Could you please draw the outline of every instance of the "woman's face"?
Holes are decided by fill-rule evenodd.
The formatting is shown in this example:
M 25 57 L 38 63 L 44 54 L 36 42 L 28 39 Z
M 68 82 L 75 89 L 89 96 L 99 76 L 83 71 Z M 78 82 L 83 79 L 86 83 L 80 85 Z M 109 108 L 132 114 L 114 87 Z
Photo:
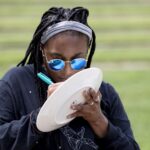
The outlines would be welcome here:
M 50 39 L 49 40 L 43 48 L 43 52 L 47 59 L 48 61 L 52 59 L 61 59 L 65 61 L 69 61 L 76 58 L 86 58 L 88 51 L 88 40 L 86 36 L 82 35 L 76 35 L 65 33 L 61 33 L 57 35 Z M 73 70 L 70 65 L 70 63 L 65 63 L 65 66 L 63 70 L 59 71 L 54 71 L 48 68 L 47 62 L 45 58 L 45 57 L 43 57 L 44 61 L 44 65 L 46 68 L 46 70 L 51 77 L 52 77 L 55 82 L 59 82 L 64 81 L 74 74 L 81 70 Z

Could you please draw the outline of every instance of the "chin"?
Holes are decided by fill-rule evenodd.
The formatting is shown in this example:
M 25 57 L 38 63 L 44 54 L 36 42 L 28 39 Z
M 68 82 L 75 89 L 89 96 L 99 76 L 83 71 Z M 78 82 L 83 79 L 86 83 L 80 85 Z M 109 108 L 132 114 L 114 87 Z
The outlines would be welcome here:
M 68 79 L 58 79 L 57 82 L 63 82 L 67 80 Z

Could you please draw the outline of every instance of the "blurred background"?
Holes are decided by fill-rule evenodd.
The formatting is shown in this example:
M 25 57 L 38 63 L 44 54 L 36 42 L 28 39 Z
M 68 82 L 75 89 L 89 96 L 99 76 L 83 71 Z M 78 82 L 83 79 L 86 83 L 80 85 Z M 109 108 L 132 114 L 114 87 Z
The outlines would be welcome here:
M 0 79 L 11 67 L 15 66 L 22 59 L 30 41 L 43 13 L 50 7 L 54 6 L 61 7 L 71 7 L 80 6 L 87 7 L 90 12 L 89 23 L 96 33 L 97 43 L 97 47 L 92 66 L 98 67 L 102 69 L 104 74 L 104 80 L 111 83 L 117 90 L 121 98 L 130 119 L 136 140 L 138 141 L 142 150 L 150 150 L 150 127 L 149 129 L 150 121 L 149 117 L 150 115 L 150 52 L 150 0 L 76 0 L 72 1 L 66 0 L 29 0 L 31 1 L 23 0 L 0 0 Z

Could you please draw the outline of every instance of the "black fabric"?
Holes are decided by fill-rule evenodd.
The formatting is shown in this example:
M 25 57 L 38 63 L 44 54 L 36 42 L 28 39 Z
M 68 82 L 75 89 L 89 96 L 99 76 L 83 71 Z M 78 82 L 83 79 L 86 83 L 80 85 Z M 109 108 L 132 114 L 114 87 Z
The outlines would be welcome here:
M 23 67 L 17 67 L 10 70 L 0 81 L 0 150 L 55 150 L 59 149 L 68 150 L 125 150 L 139 150 L 138 146 L 134 139 L 131 129 L 129 121 L 118 95 L 110 84 L 103 82 L 100 89 L 102 96 L 101 108 L 106 117 L 109 119 L 109 124 L 108 133 L 105 138 L 98 138 L 94 133 L 89 125 L 85 120 L 81 118 L 77 118 L 65 126 L 57 130 L 47 133 L 40 132 L 36 127 L 36 119 L 39 111 L 41 107 L 41 103 L 39 98 L 38 89 L 36 85 L 32 65 L 27 65 Z

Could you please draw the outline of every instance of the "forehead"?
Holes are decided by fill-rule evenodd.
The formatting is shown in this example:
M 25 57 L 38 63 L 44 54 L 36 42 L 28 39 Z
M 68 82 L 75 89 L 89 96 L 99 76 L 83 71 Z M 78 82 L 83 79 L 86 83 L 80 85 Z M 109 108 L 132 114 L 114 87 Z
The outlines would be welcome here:
M 82 52 L 87 52 L 88 48 L 88 37 L 85 35 L 81 33 L 74 31 L 66 31 L 61 33 L 60 33 L 49 39 L 47 43 L 46 42 L 45 47 L 48 51 L 57 53 L 65 55 L 70 54 Z

